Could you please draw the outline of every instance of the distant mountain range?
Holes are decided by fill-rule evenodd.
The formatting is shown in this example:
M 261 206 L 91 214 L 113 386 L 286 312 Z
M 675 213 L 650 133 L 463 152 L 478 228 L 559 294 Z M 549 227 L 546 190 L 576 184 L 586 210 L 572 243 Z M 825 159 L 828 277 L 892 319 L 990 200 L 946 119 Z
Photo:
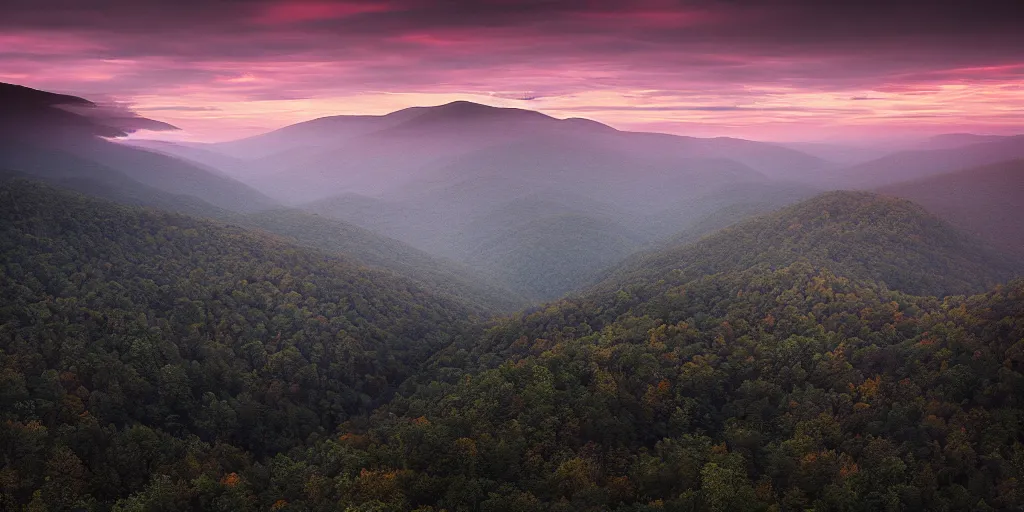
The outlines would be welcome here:
M 986 240 L 990 244 L 1024 255 L 1024 162 L 1024 158 L 931 176 L 878 189 L 882 193 L 908 199 L 917 203 L 953 225 Z
M 588 279 L 594 271 L 658 238 L 673 233 L 717 209 L 752 199 L 748 191 L 761 187 L 756 202 L 784 205 L 786 198 L 806 197 L 818 189 L 796 183 L 812 181 L 817 171 L 831 165 L 821 159 L 777 145 L 730 138 L 703 139 L 650 133 L 623 132 L 593 121 L 581 119 L 556 119 L 533 111 L 491 107 L 468 102 L 455 102 L 435 107 L 416 107 L 381 116 L 337 116 L 312 120 L 239 141 L 202 145 L 138 144 L 214 166 L 281 201 L 391 236 L 437 254 L 467 263 L 529 296 L 552 299 Z M 556 232 L 571 228 L 566 222 L 577 224 L 577 247 L 592 248 L 577 254 L 567 245 L 548 245 L 545 258 L 529 259 L 526 240 L 545 235 L 518 233 L 518 242 L 505 235 L 520 229 Z M 526 258 L 529 266 L 509 261 L 514 253 Z M 533 209 L 522 206 L 539 197 L 546 198 Z
M 971 181 L 968 169 L 1024 157 L 1024 136 L 941 135 L 892 154 L 879 155 L 885 150 L 817 144 L 782 145 L 730 138 L 703 138 L 621 131 L 588 119 L 558 119 L 530 110 L 491 107 L 463 101 L 432 107 L 414 107 L 379 116 L 335 116 L 316 119 L 236 141 L 206 144 L 127 139 L 110 141 L 141 128 L 174 129 L 169 125 L 97 106 L 86 99 L 8 85 L 0 88 L 1 129 L 7 136 L 0 143 L 0 171 L 32 177 L 129 204 L 151 206 L 263 228 L 325 250 L 352 253 L 365 263 L 404 272 L 502 310 L 527 301 L 550 300 L 592 282 L 610 267 L 637 251 L 695 237 L 832 189 L 864 189 L 913 198 L 937 214 L 1007 250 L 1019 246 L 1009 213 L 1003 221 L 996 210 L 955 210 L 954 201 L 940 200 L 939 185 L 915 182 L 958 170 L 963 176 L 955 186 L 973 186 L 972 204 L 1005 204 L 1004 212 L 1017 211 L 1010 200 L 985 201 L 998 190 L 1016 190 L 994 177 Z
M 362 264 L 387 269 L 418 280 L 438 293 L 461 297 L 486 311 L 509 310 L 524 303 L 524 299 L 462 266 L 427 254 L 401 242 L 335 219 L 318 217 L 307 212 L 284 209 L 279 203 L 212 166 L 160 151 L 170 144 L 151 143 L 146 148 L 110 141 L 108 137 L 122 136 L 140 128 L 174 128 L 162 123 L 120 113 L 121 117 L 113 117 L 85 99 L 0 83 L 0 178 L 30 178 L 126 204 L 151 207 L 209 218 L 281 234 L 298 243 L 334 253 L 341 253 Z M 203 152 L 174 144 L 175 151 Z M 78 107 L 76 111 L 65 110 L 68 105 Z
M 665 185 L 678 192 L 742 180 L 803 177 L 828 164 L 820 159 L 776 145 L 730 138 L 702 139 L 659 134 L 623 132 L 587 119 L 557 119 L 528 110 L 491 107 L 468 102 L 456 102 L 435 107 L 416 107 L 381 116 L 333 116 L 293 125 L 262 135 L 233 142 L 161 148 L 185 157 L 203 159 L 196 153 L 204 151 L 212 164 L 211 151 L 230 158 L 246 160 L 246 168 L 236 167 L 230 171 L 258 187 L 277 190 L 279 200 L 305 202 L 346 192 L 363 194 L 394 193 L 435 181 L 487 179 L 498 173 L 522 187 L 567 186 L 564 182 L 578 177 L 577 186 L 593 182 L 593 187 L 630 179 L 650 186 L 646 191 L 662 190 Z M 674 181 L 667 183 L 653 181 L 670 169 Z M 574 165 L 601 165 L 585 172 Z M 536 183 L 541 176 L 549 181 Z
M 902 151 L 832 173 L 824 183 L 831 187 L 867 189 L 896 184 L 900 182 L 920 179 L 953 171 L 993 164 L 1009 160 L 1024 158 L 1024 135 L 1008 137 L 982 137 L 957 135 L 951 137 L 959 143 L 944 144 L 938 149 L 923 149 Z

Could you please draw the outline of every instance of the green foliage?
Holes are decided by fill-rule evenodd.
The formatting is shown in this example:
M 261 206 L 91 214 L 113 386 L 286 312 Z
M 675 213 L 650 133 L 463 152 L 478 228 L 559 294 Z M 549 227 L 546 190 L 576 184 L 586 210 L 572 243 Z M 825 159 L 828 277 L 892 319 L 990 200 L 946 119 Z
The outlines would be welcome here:
M 543 217 L 517 225 L 508 225 L 479 237 L 467 251 L 466 260 L 522 295 L 543 300 L 553 300 L 590 282 L 598 272 L 620 261 L 639 247 L 639 239 L 626 229 L 610 221 L 579 214 L 563 214 Z
M 51 509 L 64 509 L 94 500 L 105 502 L 130 495 L 138 507 L 156 499 L 205 474 L 219 483 L 222 473 L 318 439 L 354 414 L 366 413 L 382 401 L 431 354 L 468 328 L 468 312 L 453 301 L 432 296 L 411 281 L 233 228 L 181 216 L 112 205 L 17 180 L 0 184 L 0 297 L 0 426 L 3 503 L 28 501 L 34 493 Z M 160 475 L 175 477 L 171 484 L 153 478 Z
M 742 270 L 758 264 L 778 269 L 796 261 L 806 261 L 819 268 L 826 268 L 842 276 L 884 283 L 889 287 L 910 293 L 936 295 L 975 293 L 1021 273 L 1024 266 L 1019 259 L 1003 255 L 956 231 L 918 206 L 907 201 L 858 192 L 831 192 L 762 217 L 726 228 L 695 243 L 678 246 L 637 258 L 620 268 L 605 285 L 613 287 L 627 287 L 636 282 L 654 281 L 664 277 L 676 281 L 684 281 L 704 275 Z
M 275 233 L 297 243 L 352 258 L 363 264 L 393 271 L 405 277 L 419 280 L 432 291 L 458 299 L 483 314 L 514 311 L 527 302 L 513 293 L 476 275 L 470 268 L 432 256 L 409 245 L 350 224 L 299 210 L 278 209 L 251 214 L 227 217 L 230 221 Z
M 341 468 L 338 479 L 357 478 L 360 471 L 397 471 L 405 483 L 398 498 L 407 508 L 474 509 L 486 495 L 503 501 L 529 497 L 522 510 L 932 510 L 1003 509 L 1024 506 L 1017 484 L 1024 476 L 1020 394 L 1024 381 L 1020 344 L 1024 336 L 1024 281 L 977 296 L 940 299 L 905 295 L 798 263 L 775 270 L 756 269 L 706 277 L 655 291 L 642 299 L 630 294 L 598 294 L 568 301 L 497 324 L 481 339 L 442 351 L 429 372 L 366 422 L 348 424 L 332 458 L 315 460 L 324 467 Z M 341 491 L 336 500 L 361 502 L 360 495 Z
M 458 303 L 427 293 L 413 282 L 235 228 L 175 215 L 115 206 L 16 181 L 0 186 L 0 294 L 0 510 L 157 510 L 434 511 L 992 510 L 1024 508 L 1024 422 L 1024 280 L 996 287 L 981 295 L 940 297 L 907 294 L 906 287 L 973 287 L 1011 270 L 985 271 L 978 262 L 999 262 L 907 203 L 854 194 L 833 194 L 727 230 L 690 248 L 654 255 L 626 281 L 609 281 L 593 291 L 482 326 Z

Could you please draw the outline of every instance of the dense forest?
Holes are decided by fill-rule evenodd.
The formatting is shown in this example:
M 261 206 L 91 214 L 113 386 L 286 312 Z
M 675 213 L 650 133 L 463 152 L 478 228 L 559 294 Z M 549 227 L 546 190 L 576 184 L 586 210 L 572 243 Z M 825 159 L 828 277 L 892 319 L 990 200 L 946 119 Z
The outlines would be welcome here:
M 1024 454 L 1020 394 L 1024 387 L 1024 281 L 1008 281 L 1020 264 L 954 230 L 912 203 L 863 193 L 829 193 L 702 238 L 635 257 L 588 291 L 507 317 L 487 318 L 488 310 L 391 273 L 231 224 L 104 202 L 19 179 L 5 179 L 0 188 L 0 453 L 0 510 L 349 510 L 353 511 L 732 510 L 996 510 L 1023 507 Z M 250 217 L 250 226 L 294 217 Z
M 1015 276 L 1024 265 L 1019 256 L 1005 254 L 958 231 L 917 205 L 908 201 L 862 192 L 839 191 L 823 194 L 773 213 L 735 224 L 705 237 L 682 235 L 679 243 L 657 251 L 642 253 L 621 265 L 602 286 L 628 286 L 632 283 L 662 279 L 684 280 L 707 274 L 739 271 L 756 265 L 785 266 L 797 261 L 805 261 L 818 268 L 826 268 L 841 276 L 881 282 L 894 289 L 917 294 L 940 295 L 977 292 Z
M 9 180 L 0 185 L 0 293 L 4 298 L 0 313 L 0 434 L 3 466 L 0 501 L 8 511 L 25 502 L 32 509 L 66 510 L 74 506 L 107 506 L 172 474 L 192 482 L 216 474 L 215 487 L 224 474 L 334 432 L 336 426 L 353 415 L 369 413 L 435 352 L 471 330 L 471 309 L 451 300 L 429 294 L 416 282 L 232 227 L 178 215 L 115 205 L 19 180 Z

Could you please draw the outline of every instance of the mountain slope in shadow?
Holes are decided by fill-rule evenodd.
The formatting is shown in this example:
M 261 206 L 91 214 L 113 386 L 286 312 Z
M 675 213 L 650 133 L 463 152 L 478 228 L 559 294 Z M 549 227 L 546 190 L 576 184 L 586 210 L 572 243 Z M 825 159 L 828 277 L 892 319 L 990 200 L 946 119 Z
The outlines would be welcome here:
M 121 145 L 103 138 L 123 136 L 139 128 L 173 128 L 168 125 L 115 110 L 111 112 L 82 98 L 55 94 L 8 84 L 0 85 L 0 167 L 9 170 L 74 187 L 87 182 L 94 189 L 131 190 L 130 194 L 135 202 L 146 204 L 146 192 L 154 189 L 173 196 L 190 196 L 220 209 L 244 212 L 273 207 L 275 202 L 247 185 L 208 169 L 170 156 Z M 166 197 L 152 199 L 153 205 L 166 206 Z
M 923 206 L 932 213 L 959 228 L 975 235 L 991 244 L 1024 255 L 1024 160 L 1012 160 L 991 165 L 952 172 L 888 186 L 876 190 L 880 193 L 908 199 Z

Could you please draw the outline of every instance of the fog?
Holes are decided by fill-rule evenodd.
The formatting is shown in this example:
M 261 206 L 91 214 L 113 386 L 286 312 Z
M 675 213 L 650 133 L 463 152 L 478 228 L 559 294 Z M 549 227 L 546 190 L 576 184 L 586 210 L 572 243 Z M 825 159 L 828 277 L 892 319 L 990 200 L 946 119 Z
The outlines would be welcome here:
M 634 253 L 675 240 L 690 240 L 754 215 L 765 213 L 829 190 L 887 188 L 898 195 L 913 195 L 897 184 L 1024 157 L 1024 137 L 956 134 L 866 145 L 864 141 L 779 144 L 732 138 L 702 138 L 618 130 L 590 119 L 559 119 L 529 110 L 491 107 L 465 101 L 404 109 L 385 115 L 334 116 L 314 119 L 241 140 L 217 143 L 184 143 L 123 137 L 137 129 L 174 128 L 139 116 L 120 106 L 101 106 L 84 99 L 21 88 L 8 89 L 23 98 L 18 116 L 8 116 L 5 127 L 21 141 L 3 155 L 7 167 L 69 182 L 83 178 L 80 162 L 89 162 L 93 180 L 117 184 L 118 192 L 143 205 L 158 193 L 172 194 L 155 203 L 178 205 L 181 211 L 218 216 L 286 208 L 399 241 L 434 258 L 455 263 L 529 301 L 549 300 L 589 285 Z M 173 197 L 195 197 L 203 203 L 180 202 Z M 984 231 L 984 223 L 973 222 L 973 229 Z M 261 222 L 282 229 L 283 223 Z

